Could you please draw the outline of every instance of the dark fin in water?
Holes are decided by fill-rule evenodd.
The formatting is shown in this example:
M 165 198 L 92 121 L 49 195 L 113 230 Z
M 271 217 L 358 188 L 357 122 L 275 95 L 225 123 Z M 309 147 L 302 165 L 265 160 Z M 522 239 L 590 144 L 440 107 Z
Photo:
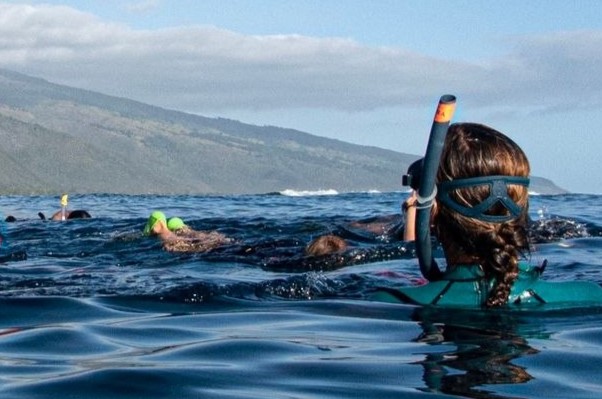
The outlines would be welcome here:
M 41 212 L 38 212 L 38 216 L 42 219 L 40 220 L 46 220 L 46 219 L 45 215 Z

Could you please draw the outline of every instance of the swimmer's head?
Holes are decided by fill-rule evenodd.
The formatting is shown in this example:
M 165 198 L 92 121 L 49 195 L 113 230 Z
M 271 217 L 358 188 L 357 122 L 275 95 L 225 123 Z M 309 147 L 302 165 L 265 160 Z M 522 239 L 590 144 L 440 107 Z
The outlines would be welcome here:
M 69 211 L 67 218 L 68 219 L 84 219 L 91 218 L 91 215 L 85 210 L 74 210 L 70 212 Z
M 507 303 L 511 288 L 518 276 L 518 259 L 528 256 L 530 245 L 527 231 L 528 215 L 528 188 L 530 168 L 526 155 L 520 147 L 506 135 L 485 125 L 470 123 L 457 123 L 450 126 L 447 133 L 437 174 L 437 195 L 431 218 L 434 230 L 448 260 L 453 264 L 479 264 L 493 284 L 488 290 L 487 306 L 500 306 Z
M 346 241 L 342 238 L 335 235 L 324 235 L 326 236 L 321 236 L 313 240 L 305 249 L 306 255 L 313 256 L 321 256 L 330 254 L 334 253 L 338 253 L 342 252 L 346 250 L 348 246 Z
M 180 229 L 186 226 L 182 219 L 178 217 L 173 217 L 168 220 L 167 225 L 168 229 L 171 231 L 175 231 Z
M 143 231 L 144 236 L 145 235 L 150 235 L 154 226 L 155 226 L 157 222 L 161 221 L 166 223 L 166 217 L 164 213 L 160 211 L 155 211 L 153 212 L 152 212 Z

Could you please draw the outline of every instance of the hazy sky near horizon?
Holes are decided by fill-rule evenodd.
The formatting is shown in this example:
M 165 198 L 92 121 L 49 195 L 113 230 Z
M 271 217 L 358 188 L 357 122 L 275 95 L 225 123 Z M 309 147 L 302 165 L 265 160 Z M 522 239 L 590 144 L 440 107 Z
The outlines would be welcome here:
M 326 137 L 419 155 L 424 152 L 436 104 L 441 95 L 451 93 L 459 99 L 455 121 L 481 122 L 499 129 L 523 147 L 532 163 L 532 174 L 549 178 L 563 188 L 580 193 L 602 193 L 602 134 L 602 2 L 595 0 L 507 0 L 499 2 L 464 0 L 201 0 L 86 1 L 82 0 L 0 1 L 0 67 L 68 85 L 205 116 L 230 118 L 253 124 L 291 128 Z

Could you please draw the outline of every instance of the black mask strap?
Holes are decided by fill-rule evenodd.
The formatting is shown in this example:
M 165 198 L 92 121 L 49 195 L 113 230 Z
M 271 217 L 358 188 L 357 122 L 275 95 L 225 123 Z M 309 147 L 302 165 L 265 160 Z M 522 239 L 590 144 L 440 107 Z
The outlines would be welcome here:
M 455 211 L 467 217 L 494 223 L 502 223 L 519 217 L 523 211 L 523 208 L 514 202 L 508 194 L 508 184 L 515 184 L 529 187 L 529 179 L 525 177 L 509 176 L 495 175 L 497 176 L 488 176 L 460 179 L 442 182 L 437 185 L 438 189 L 437 199 L 445 205 Z M 488 184 L 490 191 L 489 196 L 483 201 L 475 206 L 469 207 L 460 204 L 451 198 L 450 192 L 456 189 L 468 187 L 482 186 Z M 509 215 L 492 215 L 487 213 L 497 202 L 508 210 Z

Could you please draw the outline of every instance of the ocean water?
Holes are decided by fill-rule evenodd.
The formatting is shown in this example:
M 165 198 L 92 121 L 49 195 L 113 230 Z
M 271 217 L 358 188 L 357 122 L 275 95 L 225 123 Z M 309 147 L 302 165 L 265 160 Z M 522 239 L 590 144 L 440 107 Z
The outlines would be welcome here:
M 412 285 L 421 279 L 412 246 L 397 240 L 392 232 L 404 193 L 306 193 L 288 192 L 249 196 L 172 196 L 70 195 L 70 209 L 87 209 L 94 218 L 61 222 L 42 221 L 37 214 L 41 211 L 48 216 L 58 209 L 59 198 L 44 196 L 0 196 L 0 210 L 18 221 L 3 224 L 0 272 L 0 398 L 390 398 L 439 398 L 454 396 L 473 398 L 598 398 L 602 396 L 599 367 L 602 362 L 602 308 L 547 311 L 441 311 L 411 306 L 371 302 L 366 298 L 373 287 Z M 545 279 L 602 281 L 602 197 L 595 195 L 532 196 L 530 209 L 536 250 L 532 255 L 533 264 L 548 260 Z M 198 230 L 218 230 L 235 239 L 235 243 L 206 254 L 177 254 L 164 251 L 157 240 L 140 234 L 150 212 L 156 209 L 181 218 Z M 346 258 L 303 258 L 303 248 L 313 237 L 332 232 L 344 236 L 353 246 Z

